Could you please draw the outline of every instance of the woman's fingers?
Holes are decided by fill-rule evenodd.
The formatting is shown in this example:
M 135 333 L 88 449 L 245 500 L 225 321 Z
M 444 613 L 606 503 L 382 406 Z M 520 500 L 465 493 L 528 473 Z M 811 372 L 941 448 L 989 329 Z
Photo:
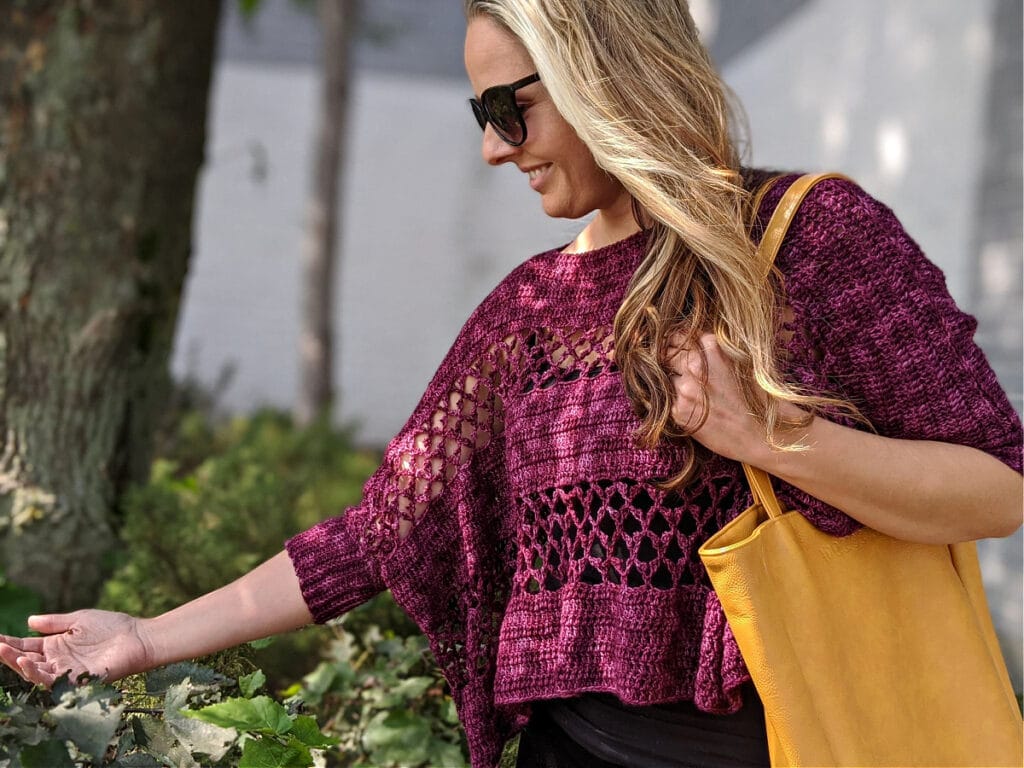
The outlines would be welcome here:
M 40 637 L 19 638 L 19 637 L 0 635 L 0 647 L 6 645 L 19 651 L 38 653 L 43 651 L 43 647 L 44 638 Z
M 17 668 L 22 677 L 29 681 L 43 686 L 48 688 L 51 687 L 59 675 L 55 674 L 52 670 L 53 665 L 47 662 L 43 662 L 33 661 L 27 658 L 23 657 L 18 659 L 18 664 Z
M 0 660 L 7 666 L 13 669 L 17 672 L 20 671 L 17 662 L 19 658 L 23 655 L 23 651 L 7 642 L 7 637 L 0 641 Z
M 64 632 L 71 628 L 75 620 L 75 614 L 47 614 L 43 615 L 30 616 L 27 621 L 29 628 L 43 634 L 54 634 Z

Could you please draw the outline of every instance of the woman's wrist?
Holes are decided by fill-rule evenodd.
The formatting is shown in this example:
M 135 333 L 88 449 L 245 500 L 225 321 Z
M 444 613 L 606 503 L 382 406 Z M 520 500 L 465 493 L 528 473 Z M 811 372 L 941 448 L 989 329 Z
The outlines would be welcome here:
M 135 631 L 144 653 L 143 669 L 135 671 L 141 672 L 170 663 L 174 660 L 170 658 L 164 645 L 161 634 L 158 630 L 157 619 L 151 618 L 135 618 Z

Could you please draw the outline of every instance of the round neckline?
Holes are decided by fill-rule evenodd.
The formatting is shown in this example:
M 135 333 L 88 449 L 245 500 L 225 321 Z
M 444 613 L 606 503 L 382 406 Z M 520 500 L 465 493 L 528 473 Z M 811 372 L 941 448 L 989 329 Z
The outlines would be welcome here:
M 618 252 L 633 246 L 636 241 L 643 240 L 646 236 L 648 230 L 641 229 L 619 240 L 593 249 L 581 251 L 565 252 L 564 248 L 568 247 L 573 241 L 567 243 L 554 249 L 555 257 L 569 259 L 578 259 L 582 258 L 591 259 Z

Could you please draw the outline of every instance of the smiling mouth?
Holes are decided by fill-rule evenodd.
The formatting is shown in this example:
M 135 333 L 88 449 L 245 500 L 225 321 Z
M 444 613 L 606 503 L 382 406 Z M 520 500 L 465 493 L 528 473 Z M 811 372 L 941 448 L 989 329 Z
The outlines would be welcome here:
M 542 178 L 551 167 L 551 163 L 538 168 L 532 169 L 527 172 L 531 187 L 536 187 L 536 183 Z

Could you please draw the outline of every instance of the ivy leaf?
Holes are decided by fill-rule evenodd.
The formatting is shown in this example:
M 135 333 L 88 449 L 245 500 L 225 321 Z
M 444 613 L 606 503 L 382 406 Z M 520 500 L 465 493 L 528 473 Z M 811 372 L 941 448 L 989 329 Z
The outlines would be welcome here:
M 113 706 L 108 702 L 94 700 L 82 705 L 77 703 L 71 707 L 59 706 L 51 709 L 49 715 L 58 724 L 54 734 L 59 739 L 72 741 L 81 751 L 89 755 L 97 762 L 101 761 L 108 746 L 112 742 L 124 705 Z
M 241 759 L 239 763 L 239 768 L 310 768 L 314 763 L 308 749 L 299 744 L 282 744 L 273 740 L 260 738 L 248 740 L 245 745 Z
M 303 695 L 308 702 L 315 706 L 319 704 L 325 693 L 331 689 L 332 685 L 338 676 L 337 665 L 321 662 L 315 669 L 304 677 L 302 682 L 304 686 Z
M 427 763 L 432 766 L 444 766 L 448 768 L 468 768 L 468 764 L 459 745 L 435 737 L 429 742 Z
M 189 682 L 188 678 L 183 682 L 170 688 L 165 697 L 165 705 L 164 720 L 170 732 L 190 752 L 198 752 L 209 756 L 214 761 L 220 760 L 233 745 L 237 737 L 235 730 L 188 717 L 189 711 L 182 711 L 187 701 Z
M 22 748 L 18 756 L 22 768 L 75 768 L 64 742 L 54 739 L 50 739 L 35 745 Z
M 418 715 L 410 712 L 397 710 L 388 712 L 379 712 L 372 717 L 363 735 L 363 746 L 371 755 L 371 760 L 379 764 L 419 765 L 427 761 L 429 756 L 427 747 L 432 738 L 430 722 Z
M 383 709 L 391 709 L 408 706 L 409 702 L 413 701 L 421 697 L 434 683 L 433 678 L 422 676 L 415 676 L 399 680 L 393 685 L 389 685 L 386 690 L 381 690 L 377 705 Z
M 174 685 L 178 685 L 186 680 L 190 680 L 193 686 L 203 687 L 224 684 L 229 678 L 210 669 L 191 662 L 180 662 L 157 669 L 146 674 L 145 678 L 146 694 L 163 694 Z
M 393 694 L 407 700 L 417 699 L 421 696 L 434 684 L 434 680 L 429 677 L 418 676 L 404 679 L 393 689 Z
M 454 700 L 450 697 L 446 697 L 440 707 L 440 716 L 444 722 L 450 725 L 458 725 L 459 721 L 457 709 Z
M 284 707 L 266 696 L 259 696 L 251 699 L 234 698 L 193 711 L 186 710 L 182 711 L 183 715 L 220 726 L 246 731 L 265 732 L 281 736 L 291 730 L 293 723 Z
M 135 752 L 119 758 L 111 764 L 111 768 L 164 768 L 165 764 L 149 754 L 139 752 Z
M 249 675 L 244 675 L 238 678 L 238 683 L 242 693 L 245 698 L 250 698 L 266 683 L 266 677 L 262 670 L 258 669 Z
M 322 733 L 314 717 L 304 715 L 296 717 L 289 735 L 308 747 L 319 748 L 325 748 L 337 744 L 339 740 L 327 736 Z

